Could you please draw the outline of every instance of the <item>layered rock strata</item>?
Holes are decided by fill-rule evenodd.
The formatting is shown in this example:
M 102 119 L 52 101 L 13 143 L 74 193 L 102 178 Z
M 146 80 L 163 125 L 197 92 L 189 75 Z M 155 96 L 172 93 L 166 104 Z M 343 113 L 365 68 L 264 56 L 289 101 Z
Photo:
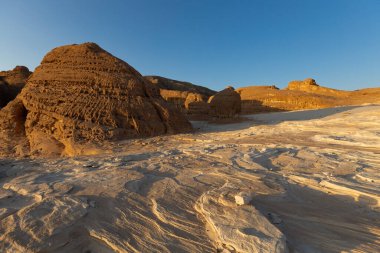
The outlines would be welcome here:
M 57 153 L 69 153 L 74 152 L 74 144 L 90 142 L 96 143 L 108 140 L 115 140 L 127 138 L 146 137 L 164 134 L 170 134 L 191 131 L 191 125 L 179 111 L 172 107 L 160 96 L 158 88 L 150 84 L 133 68 L 123 61 L 113 56 L 94 43 L 84 43 L 86 44 L 64 46 L 56 48 L 47 54 L 28 81 L 28 83 L 17 98 L 25 109 L 24 128 L 32 152 L 45 153 L 53 150 Z M 0 128 L 3 132 L 10 127 L 7 124 L 0 122 Z M 6 114 L 5 118 L 10 118 L 11 114 Z
M 208 107 L 207 102 L 208 98 L 216 93 L 216 92 L 207 88 L 187 82 L 183 82 L 157 76 L 145 76 L 145 79 L 160 89 L 160 93 L 163 98 L 167 101 L 175 105 L 181 111 L 190 115 L 208 115 Z

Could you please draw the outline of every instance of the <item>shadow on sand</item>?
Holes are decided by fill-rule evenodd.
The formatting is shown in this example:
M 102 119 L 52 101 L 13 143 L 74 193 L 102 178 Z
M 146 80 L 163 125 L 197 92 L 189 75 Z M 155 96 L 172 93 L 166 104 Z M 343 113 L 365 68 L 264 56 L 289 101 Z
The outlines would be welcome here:
M 326 193 L 295 184 L 289 184 L 286 188 L 286 193 L 278 195 L 258 195 L 253 200 L 254 206 L 270 219 L 271 216 L 280 217 L 280 223 L 275 225 L 286 235 L 290 253 L 330 253 L 351 252 L 356 249 L 361 252 L 380 252 L 380 247 L 376 230 L 380 225 L 380 214 L 369 206 L 372 201 L 364 200 L 355 201 L 351 196 L 335 195 L 330 195 Z
M 343 106 L 341 107 L 337 107 L 321 109 L 296 111 L 278 112 L 265 113 L 246 115 L 241 115 L 239 119 L 236 120 L 236 123 L 220 124 L 210 123 L 206 121 L 193 121 L 191 122 L 193 126 L 197 131 L 204 132 L 211 132 L 230 131 L 241 130 L 246 129 L 253 126 L 264 125 L 273 125 L 278 124 L 285 121 L 298 121 L 320 119 L 357 108 L 361 107 L 363 106 Z

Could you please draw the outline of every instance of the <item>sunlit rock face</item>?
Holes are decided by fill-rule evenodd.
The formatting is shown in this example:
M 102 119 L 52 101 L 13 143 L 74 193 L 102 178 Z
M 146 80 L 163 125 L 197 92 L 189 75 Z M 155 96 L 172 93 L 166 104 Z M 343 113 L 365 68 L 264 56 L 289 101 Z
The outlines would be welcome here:
M 96 142 L 129 138 L 143 137 L 184 132 L 192 130 L 191 125 L 181 113 L 172 107 L 160 96 L 158 88 L 149 83 L 133 68 L 123 61 L 113 56 L 94 43 L 84 43 L 86 44 L 64 46 L 56 48 L 47 54 L 28 81 L 27 84 L 18 97 L 26 111 L 24 120 L 25 134 L 29 141 L 31 151 L 43 153 L 54 151 L 54 153 L 68 153 L 73 152 L 73 145 L 77 143 Z M 0 123 L 0 128 L 7 128 L 6 124 Z
M 338 101 L 334 98 L 330 96 L 310 93 L 298 90 L 281 90 L 274 86 L 251 86 L 247 87 L 243 87 L 236 90 L 240 94 L 242 101 L 242 114 L 278 111 L 286 111 L 308 109 L 317 109 L 336 106 Z
M 338 90 L 321 86 L 317 84 L 315 80 L 311 78 L 308 78 L 302 81 L 290 81 L 286 89 L 287 90 L 291 90 L 302 91 L 316 94 L 332 96 L 343 97 L 348 96 L 349 92 L 348 91 Z
M 251 86 L 239 88 L 237 90 L 241 97 L 242 101 L 242 113 L 245 114 L 278 111 L 286 111 L 310 109 L 319 109 L 339 106 L 352 105 L 357 105 L 369 103 L 380 103 L 380 89 L 376 88 L 352 91 L 338 90 L 318 85 L 314 79 L 309 78 L 302 81 L 291 81 L 286 88 L 281 90 L 275 86 Z

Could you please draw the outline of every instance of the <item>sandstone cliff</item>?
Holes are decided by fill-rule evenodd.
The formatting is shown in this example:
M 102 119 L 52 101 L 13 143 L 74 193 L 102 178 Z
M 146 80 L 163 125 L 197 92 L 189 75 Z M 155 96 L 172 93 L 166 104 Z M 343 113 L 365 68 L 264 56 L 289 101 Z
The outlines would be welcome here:
M 217 92 L 207 88 L 187 82 L 183 82 L 157 76 L 144 76 L 148 81 L 159 88 L 161 96 L 167 101 L 175 105 L 181 111 L 190 115 L 208 115 L 208 107 L 207 102 L 208 98 Z
M 309 109 L 317 109 L 324 108 L 347 105 L 356 105 L 368 103 L 380 103 L 380 89 L 366 89 L 354 91 L 348 91 L 332 89 L 318 85 L 314 79 L 309 78 L 302 81 L 291 81 L 285 90 L 281 90 L 274 86 L 252 86 L 239 88 L 237 91 L 241 96 L 242 102 L 242 113 L 248 114 L 252 113 L 278 111 L 285 111 Z
M 28 140 L 32 154 L 47 154 L 76 153 L 75 145 L 83 143 L 95 143 L 107 140 L 115 140 L 127 138 L 146 137 L 163 134 L 179 133 L 191 130 L 191 125 L 179 111 L 172 107 L 160 96 L 158 88 L 149 83 L 134 69 L 126 63 L 105 51 L 94 43 L 64 46 L 56 48 L 47 54 L 28 81 L 27 84 L 18 97 L 18 105 L 25 109 L 25 117 L 20 120 L 25 129 L 25 135 Z M 6 112 L 12 109 L 6 107 L 4 111 L 5 116 L 0 125 L 0 129 L 3 134 L 2 139 L 13 138 L 6 134 L 9 127 L 4 121 L 13 115 Z
M 241 95 L 242 113 L 248 114 L 249 113 L 267 112 L 278 111 L 284 111 L 308 109 L 314 109 L 330 107 L 338 105 L 337 100 L 333 97 L 323 95 L 308 93 L 303 91 L 291 90 L 281 90 L 274 86 L 251 86 L 247 87 L 243 87 L 236 90 Z

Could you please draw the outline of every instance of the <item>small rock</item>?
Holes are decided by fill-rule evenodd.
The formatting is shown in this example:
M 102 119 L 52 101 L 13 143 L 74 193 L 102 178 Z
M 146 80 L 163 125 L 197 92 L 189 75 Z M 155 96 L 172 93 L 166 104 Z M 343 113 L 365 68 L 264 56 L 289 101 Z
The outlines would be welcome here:
M 252 195 L 246 192 L 240 192 L 239 194 L 235 195 L 235 201 L 237 205 L 244 205 L 249 204 L 252 200 Z

